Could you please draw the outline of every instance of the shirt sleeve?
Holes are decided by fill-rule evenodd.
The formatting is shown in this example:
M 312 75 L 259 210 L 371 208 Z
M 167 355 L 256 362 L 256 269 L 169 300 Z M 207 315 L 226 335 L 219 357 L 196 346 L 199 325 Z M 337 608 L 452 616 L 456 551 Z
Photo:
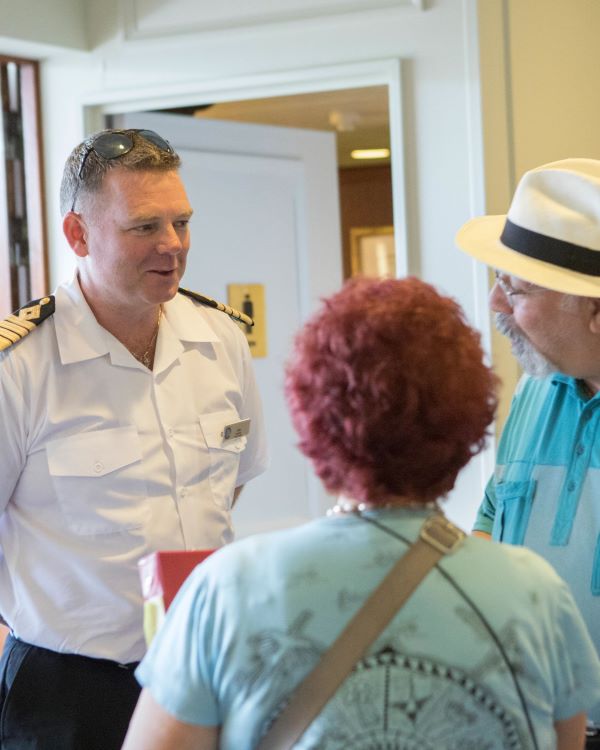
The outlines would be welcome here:
M 242 332 L 237 330 L 240 354 L 242 361 L 242 393 L 243 403 L 241 413 L 243 419 L 249 418 L 251 420 L 249 433 L 245 450 L 241 454 L 236 486 L 242 485 L 264 472 L 268 467 L 269 461 L 265 427 L 261 400 L 256 381 L 250 351 L 246 340 Z
M 496 509 L 495 478 L 493 475 L 488 482 L 485 491 L 484 498 L 478 510 L 477 516 L 473 528 L 474 531 L 480 531 L 491 535 L 494 523 Z
M 555 690 L 554 702 L 555 710 L 555 720 L 563 720 L 582 712 L 587 712 L 600 704 L 600 660 L 580 613 L 566 584 L 561 579 L 555 606 L 555 630 L 557 634 L 552 667 Z
M 216 726 L 221 724 L 216 695 L 213 689 L 213 658 L 219 653 L 218 644 L 213 638 L 218 605 L 215 599 L 215 588 L 205 574 L 202 565 L 198 567 L 186 581 L 170 607 L 165 620 L 152 642 L 148 652 L 135 672 L 138 682 L 151 693 L 155 701 L 168 713 L 181 721 L 201 726 Z
M 26 424 L 27 414 L 21 390 L 9 372 L 9 367 L 6 355 L 0 355 L 0 444 L 3 448 L 0 452 L 0 514 L 4 511 L 9 502 L 24 467 L 26 459 Z

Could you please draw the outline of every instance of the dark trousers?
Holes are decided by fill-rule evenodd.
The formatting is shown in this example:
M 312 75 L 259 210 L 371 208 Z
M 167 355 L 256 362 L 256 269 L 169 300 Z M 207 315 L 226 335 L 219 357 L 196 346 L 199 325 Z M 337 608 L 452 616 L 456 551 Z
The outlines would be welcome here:
M 120 750 L 141 689 L 133 674 L 134 665 L 123 666 L 111 661 L 55 652 L 31 645 L 9 636 L 0 663 L 0 750 Z

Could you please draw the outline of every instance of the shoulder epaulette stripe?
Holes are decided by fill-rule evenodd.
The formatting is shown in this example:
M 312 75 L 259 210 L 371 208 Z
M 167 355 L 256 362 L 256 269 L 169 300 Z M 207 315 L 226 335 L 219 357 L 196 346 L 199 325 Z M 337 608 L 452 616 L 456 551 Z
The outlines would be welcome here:
M 0 332 L 2 336 L 8 339 L 13 343 L 14 343 L 22 338 L 22 336 L 18 334 L 13 331 L 0 327 Z
M 249 326 L 253 326 L 254 322 L 252 318 L 244 313 L 241 312 L 232 307 L 207 296 L 183 288 L 179 288 L 179 292 L 203 304 L 211 307 L 227 314 L 232 318 Z
M 0 351 L 11 346 L 14 341 L 0 334 Z
M 42 322 L 51 316 L 55 310 L 55 306 L 54 297 L 48 296 L 28 303 L 17 311 L 0 321 L 0 351 L 7 349 L 29 334 L 33 330 Z
M 9 315 L 6 319 L 0 322 L 0 327 L 1 327 L 23 336 L 35 327 L 35 325 L 29 321 L 21 321 L 13 315 Z

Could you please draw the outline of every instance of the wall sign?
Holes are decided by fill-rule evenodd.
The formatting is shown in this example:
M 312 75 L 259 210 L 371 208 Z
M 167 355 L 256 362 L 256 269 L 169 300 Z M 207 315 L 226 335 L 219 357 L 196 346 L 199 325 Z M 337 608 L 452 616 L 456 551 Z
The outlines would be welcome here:
M 253 357 L 267 357 L 265 296 L 263 284 L 229 284 L 227 288 L 228 296 L 228 305 L 252 317 L 254 321 L 254 327 L 239 322 L 239 324 L 247 339 L 250 350 Z
M 381 278 L 393 278 L 396 276 L 394 226 L 383 226 L 381 227 L 356 227 L 350 229 L 351 243 L 351 276 L 360 275 Z

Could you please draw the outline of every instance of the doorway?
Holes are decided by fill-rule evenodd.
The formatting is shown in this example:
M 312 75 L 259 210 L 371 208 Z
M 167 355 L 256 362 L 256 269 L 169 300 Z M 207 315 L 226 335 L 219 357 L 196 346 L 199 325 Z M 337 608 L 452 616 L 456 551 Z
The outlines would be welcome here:
M 314 130 L 333 133 L 336 140 L 337 161 L 344 279 L 354 274 L 397 276 L 393 238 L 394 229 L 388 86 L 379 85 L 255 99 L 163 108 L 154 111 L 194 117 L 199 120 L 218 120 Z
M 92 132 L 106 126 L 106 116 L 125 112 L 162 111 L 182 107 L 200 108 L 204 104 L 214 105 L 229 102 L 253 101 L 267 98 L 294 97 L 312 93 L 320 93 L 382 86 L 387 92 L 389 126 L 395 261 L 397 277 L 413 274 L 420 275 L 421 259 L 417 226 L 418 212 L 413 195 L 407 207 L 407 180 L 414 177 L 414 158 L 405 154 L 405 126 L 408 136 L 414 136 L 414 122 L 404 122 L 403 95 L 403 63 L 398 57 L 376 60 L 254 74 L 246 76 L 204 81 L 193 79 L 179 84 L 175 92 L 172 86 L 153 86 L 144 91 L 126 91 L 117 97 L 113 92 L 89 104 L 84 111 L 86 130 Z M 456 488 L 449 496 L 446 506 L 447 516 L 460 525 L 469 526 L 484 484 L 493 467 L 493 448 L 491 447 L 473 461 L 461 475 Z M 484 284 L 476 273 L 473 279 L 474 307 L 473 318 L 482 321 L 486 343 L 485 321 L 489 320 L 485 294 L 478 293 Z M 318 495 L 317 481 L 309 471 L 307 475 L 307 488 L 314 498 Z M 411 251 L 408 240 L 409 228 L 407 216 L 409 208 L 411 213 Z M 311 511 L 314 516 L 323 502 L 321 497 Z M 406 95 L 411 96 L 410 88 Z

